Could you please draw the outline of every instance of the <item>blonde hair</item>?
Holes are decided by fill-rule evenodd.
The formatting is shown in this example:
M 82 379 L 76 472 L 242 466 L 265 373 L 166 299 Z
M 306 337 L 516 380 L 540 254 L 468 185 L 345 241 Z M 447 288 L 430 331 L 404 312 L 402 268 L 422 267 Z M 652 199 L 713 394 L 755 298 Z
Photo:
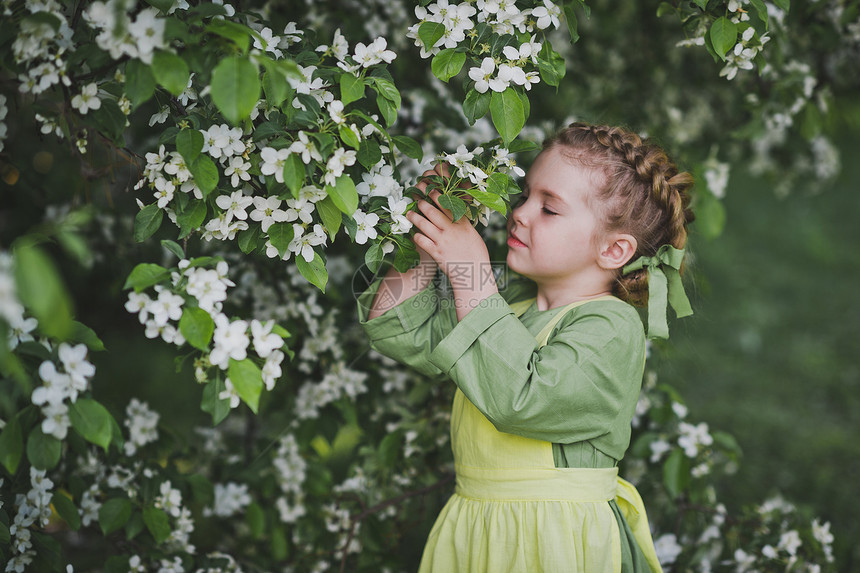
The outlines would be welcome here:
M 569 125 L 544 142 L 543 149 L 558 148 L 569 159 L 602 175 L 602 181 L 596 197 L 598 201 L 595 211 L 602 221 L 607 232 L 624 231 L 637 239 L 637 250 L 630 261 L 642 256 L 654 256 L 659 248 L 666 243 L 680 249 L 685 247 L 687 239 L 687 225 L 695 219 L 689 207 L 690 199 L 689 191 L 695 181 L 690 173 L 680 171 L 660 146 L 624 128 L 578 122 Z M 648 273 L 644 269 L 622 276 L 620 270 L 613 286 L 613 294 L 635 306 L 646 306 L 648 299 Z

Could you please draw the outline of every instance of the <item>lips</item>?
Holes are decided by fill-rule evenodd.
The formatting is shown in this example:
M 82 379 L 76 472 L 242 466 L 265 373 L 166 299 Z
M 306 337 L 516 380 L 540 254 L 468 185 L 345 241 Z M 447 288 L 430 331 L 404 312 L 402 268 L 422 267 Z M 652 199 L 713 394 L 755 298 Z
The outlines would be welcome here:
M 512 231 L 507 241 L 508 246 L 513 247 L 527 247 L 527 245 L 520 240 Z

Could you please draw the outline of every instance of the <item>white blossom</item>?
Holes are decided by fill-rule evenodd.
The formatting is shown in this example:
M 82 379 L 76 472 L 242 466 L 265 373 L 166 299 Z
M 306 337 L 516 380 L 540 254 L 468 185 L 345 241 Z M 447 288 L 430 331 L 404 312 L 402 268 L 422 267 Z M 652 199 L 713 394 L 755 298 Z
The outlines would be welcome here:
M 215 317 L 215 329 L 213 334 L 214 348 L 209 357 L 210 362 L 224 370 L 228 368 L 230 358 L 239 361 L 244 360 L 247 356 L 247 348 L 250 342 L 247 334 L 248 323 L 243 320 L 230 321 L 225 315 L 220 314 Z
M 96 83 L 92 82 L 82 88 L 81 93 L 76 95 L 72 98 L 71 105 L 82 114 L 87 114 L 89 110 L 98 110 L 101 106 L 101 101 L 98 97 L 98 87 Z
M 254 210 L 249 214 L 252 220 L 260 222 L 263 233 L 268 231 L 271 225 L 277 222 L 285 222 L 289 220 L 286 211 L 279 209 L 282 202 L 277 196 L 262 197 L 258 196 L 253 196 Z
M 237 190 L 229 195 L 221 195 L 216 198 L 216 205 L 225 211 L 226 222 L 230 222 L 233 217 L 240 220 L 246 220 L 248 216 L 246 209 L 253 204 L 253 197 L 244 195 L 241 190 Z
M 359 244 L 365 244 L 368 239 L 374 239 L 378 236 L 375 227 L 379 221 L 379 216 L 374 213 L 366 213 L 359 209 L 352 215 L 357 225 L 355 236 L 355 242 Z

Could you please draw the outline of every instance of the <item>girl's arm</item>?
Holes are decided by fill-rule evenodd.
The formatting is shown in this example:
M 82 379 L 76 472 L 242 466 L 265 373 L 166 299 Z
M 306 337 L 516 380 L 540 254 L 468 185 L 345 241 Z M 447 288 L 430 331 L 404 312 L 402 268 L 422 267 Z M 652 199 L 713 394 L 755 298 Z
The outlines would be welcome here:
M 426 195 L 432 202 L 425 200 L 418 200 L 418 211 L 406 213 L 408 218 L 418 230 L 413 237 L 416 246 L 429 254 L 443 272 L 447 275 L 452 286 L 457 317 L 458 322 L 491 295 L 499 293 L 492 271 L 488 250 L 482 237 L 466 217 L 462 217 L 457 221 L 453 221 L 453 214 L 439 204 L 440 191 L 433 190 Z M 436 166 L 444 176 L 448 175 L 446 165 Z
M 438 265 L 424 250 L 419 248 L 420 261 L 418 265 L 402 273 L 398 272 L 393 266 L 389 269 L 376 293 L 367 318 L 371 320 L 379 316 L 427 288 L 434 276 Z

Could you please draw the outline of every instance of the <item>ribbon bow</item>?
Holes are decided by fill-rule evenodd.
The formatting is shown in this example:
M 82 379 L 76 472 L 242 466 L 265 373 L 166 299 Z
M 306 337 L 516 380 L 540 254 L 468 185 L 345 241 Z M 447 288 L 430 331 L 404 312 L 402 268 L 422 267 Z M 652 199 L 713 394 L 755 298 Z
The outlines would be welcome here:
M 679 270 L 685 253 L 684 249 L 677 249 L 668 244 L 661 246 L 653 257 L 642 256 L 622 269 L 622 276 L 645 267 L 649 274 L 648 333 L 649 338 L 668 338 L 667 307 L 670 303 L 678 317 L 684 317 L 694 314 L 691 307 L 682 283 Z

